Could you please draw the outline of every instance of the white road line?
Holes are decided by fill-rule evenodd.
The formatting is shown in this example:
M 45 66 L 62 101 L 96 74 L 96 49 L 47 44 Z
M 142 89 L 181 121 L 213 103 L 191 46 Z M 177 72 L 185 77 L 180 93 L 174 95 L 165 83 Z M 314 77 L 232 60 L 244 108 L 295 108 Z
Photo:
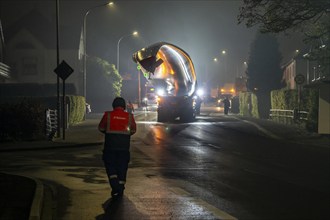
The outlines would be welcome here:
M 238 220 L 236 217 L 232 216 L 224 211 L 221 210 L 208 203 L 201 199 L 192 197 L 192 195 L 188 192 L 181 188 L 177 187 L 171 187 L 171 191 L 180 196 L 191 197 L 193 202 L 198 205 L 201 206 L 211 213 L 216 217 L 222 220 Z
M 137 124 L 161 124 L 161 123 L 154 121 L 136 121 Z
M 222 149 L 222 147 L 211 144 L 207 144 L 208 146 L 218 149 Z
M 204 207 L 205 208 L 214 215 L 218 218 L 222 220 L 238 220 L 238 219 L 223 211 L 202 200 L 197 198 L 196 203 Z
M 282 139 L 282 138 L 276 135 L 262 127 L 255 123 L 250 121 L 245 120 L 241 120 L 244 122 L 250 124 L 254 126 L 259 130 L 269 136 L 275 139 Z

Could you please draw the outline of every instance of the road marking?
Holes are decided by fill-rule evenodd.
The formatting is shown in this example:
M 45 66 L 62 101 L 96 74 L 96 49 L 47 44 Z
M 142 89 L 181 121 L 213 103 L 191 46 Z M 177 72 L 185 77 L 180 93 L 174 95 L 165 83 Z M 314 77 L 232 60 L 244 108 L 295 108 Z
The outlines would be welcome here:
M 223 211 L 202 200 L 197 198 L 196 203 L 204 207 L 205 208 L 214 215 L 218 218 L 220 219 L 227 220 L 238 220 L 238 219 Z
M 217 218 L 221 219 L 222 220 L 238 220 L 236 217 L 232 216 L 224 211 L 223 211 L 208 203 L 201 199 L 192 197 L 192 195 L 188 192 L 181 188 L 177 187 L 171 187 L 171 191 L 180 196 L 191 197 L 193 202 L 198 205 L 201 206 L 211 213 Z
M 244 122 L 250 124 L 254 126 L 259 130 L 264 133 L 268 136 L 269 136 L 275 139 L 282 139 L 282 138 L 276 135 L 262 127 L 255 123 L 250 121 L 245 120 L 241 120 Z
M 166 123 L 154 121 L 142 121 L 136 120 L 136 123 L 139 124 L 158 124 L 162 125 L 160 124 L 173 125 L 183 125 L 187 124 L 196 125 L 205 125 L 218 124 L 220 123 L 214 122 L 196 122 L 184 123 L 180 123 L 180 124 L 173 122 L 175 123 L 169 122 L 171 123 Z
M 158 122 L 154 121 L 136 121 L 136 124 L 160 124 Z
M 178 195 L 182 196 L 191 197 L 191 194 L 190 193 L 186 191 L 181 188 L 177 187 L 171 187 L 171 191 Z
M 211 144 L 207 144 L 208 146 L 218 149 L 222 149 L 222 147 Z

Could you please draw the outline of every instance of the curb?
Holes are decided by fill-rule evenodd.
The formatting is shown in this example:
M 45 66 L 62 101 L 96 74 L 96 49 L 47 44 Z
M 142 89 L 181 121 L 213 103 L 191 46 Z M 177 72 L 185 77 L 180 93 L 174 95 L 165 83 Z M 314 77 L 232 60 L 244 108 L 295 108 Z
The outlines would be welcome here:
M 33 147 L 15 147 L 3 149 L 0 148 L 0 152 L 7 152 L 24 151 L 41 150 L 46 150 L 55 148 L 59 149 L 62 148 L 79 147 L 85 147 L 93 145 L 101 145 L 105 142 L 91 142 L 89 143 L 67 143 L 59 144 L 51 146 Z
M 26 177 L 35 181 L 36 183 L 36 187 L 34 196 L 31 207 L 30 211 L 29 220 L 40 220 L 41 216 L 42 206 L 44 197 L 43 196 L 44 192 L 44 188 L 43 183 L 39 180 L 30 177 Z
M 24 175 L 14 174 L 16 173 L 0 172 L 2 173 L 13 176 L 17 176 L 26 178 L 34 181 L 36 185 L 35 190 L 35 191 L 31 205 L 29 216 L 29 220 L 40 220 L 41 216 L 43 201 L 44 188 L 43 183 L 39 180 L 32 177 L 29 177 Z

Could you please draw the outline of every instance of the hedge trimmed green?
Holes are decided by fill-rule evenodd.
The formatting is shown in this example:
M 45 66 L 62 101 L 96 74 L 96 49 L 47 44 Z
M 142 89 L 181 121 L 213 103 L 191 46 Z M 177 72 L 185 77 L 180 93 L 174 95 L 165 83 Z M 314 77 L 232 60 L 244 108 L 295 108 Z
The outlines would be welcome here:
M 253 93 L 251 93 L 251 97 L 252 109 L 252 117 L 259 118 L 260 118 L 259 114 L 258 105 L 258 100 L 257 96 Z
M 317 89 L 308 88 L 304 88 L 301 92 L 301 98 L 299 106 L 298 99 L 298 90 L 286 90 L 288 89 L 275 90 L 271 92 L 271 108 L 274 109 L 289 110 L 300 109 L 300 111 L 304 111 L 308 112 L 308 119 L 306 123 L 307 130 L 317 131 L 318 115 L 318 99 L 319 93 Z
M 69 95 L 71 96 L 66 96 L 66 102 L 69 106 L 69 117 L 68 119 L 69 125 L 73 125 L 83 121 L 84 120 L 84 116 L 86 112 L 86 105 L 85 98 L 82 96 L 73 96 Z
M 259 118 L 258 103 L 257 96 L 254 94 L 250 92 L 241 92 L 239 95 L 239 103 L 240 115 L 248 117 L 252 117 Z

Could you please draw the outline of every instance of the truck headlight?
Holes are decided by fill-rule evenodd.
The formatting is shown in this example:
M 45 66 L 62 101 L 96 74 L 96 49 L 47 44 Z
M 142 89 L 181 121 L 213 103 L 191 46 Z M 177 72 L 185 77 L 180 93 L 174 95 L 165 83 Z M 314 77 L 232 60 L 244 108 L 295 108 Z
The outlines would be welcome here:
M 158 96 L 163 96 L 165 94 L 165 90 L 163 89 L 157 89 L 157 92 L 156 92 Z
M 197 94 L 199 97 L 203 96 L 204 92 L 203 89 L 199 89 L 197 90 Z

